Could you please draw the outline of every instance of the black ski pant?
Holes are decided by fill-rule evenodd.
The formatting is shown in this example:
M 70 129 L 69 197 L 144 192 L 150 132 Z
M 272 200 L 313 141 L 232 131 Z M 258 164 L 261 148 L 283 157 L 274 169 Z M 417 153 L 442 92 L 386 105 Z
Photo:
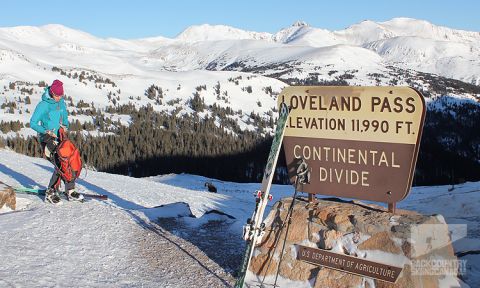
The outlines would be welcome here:
M 42 149 L 47 160 L 49 160 L 54 166 L 54 171 L 47 188 L 53 188 L 58 191 L 60 185 L 60 181 L 63 180 L 65 185 L 65 191 L 73 190 L 75 187 L 75 178 L 71 181 L 66 181 L 62 178 L 60 173 L 56 167 L 60 167 L 60 163 L 58 157 L 56 153 L 56 148 L 58 144 L 58 139 L 47 134 L 43 138 L 41 142 Z

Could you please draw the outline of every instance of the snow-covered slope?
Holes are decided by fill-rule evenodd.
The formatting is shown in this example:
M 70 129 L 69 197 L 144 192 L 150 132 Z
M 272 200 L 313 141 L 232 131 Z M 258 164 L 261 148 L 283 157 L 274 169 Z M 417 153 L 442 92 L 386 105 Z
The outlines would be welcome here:
M 434 40 L 422 37 L 408 36 L 399 36 L 383 40 L 373 41 L 364 45 L 364 47 L 377 53 L 388 63 L 406 69 L 412 69 L 426 72 L 433 71 L 437 74 L 456 79 L 461 79 L 466 82 L 471 83 L 475 83 L 479 78 L 473 75 L 480 75 L 480 65 L 470 65 L 477 62 L 480 55 L 480 37 L 477 43 L 463 42 L 454 42 L 442 40 Z
M 437 26 L 427 21 L 401 17 L 399 18 L 395 18 L 388 21 L 379 23 L 381 25 L 392 31 L 399 36 L 415 36 L 433 39 L 434 40 L 440 40 L 456 42 L 469 42 L 478 44 L 480 40 L 480 32 L 467 31 L 448 28 L 449 27 Z
M 370 42 L 402 36 L 418 37 L 437 41 L 462 42 L 477 44 L 480 40 L 480 32 L 458 30 L 435 25 L 427 21 L 408 18 L 395 18 L 384 22 L 377 22 L 366 20 L 351 26 L 343 30 L 331 31 L 312 27 L 303 22 L 296 22 L 290 27 L 283 29 L 275 34 L 274 39 L 283 43 L 289 43 L 303 40 L 308 46 L 315 46 L 314 42 L 309 42 L 308 38 L 317 41 L 312 35 L 317 35 L 336 40 L 335 44 L 340 44 L 363 45 Z
M 23 286 L 34 287 L 57 286 L 91 286 L 114 287 L 122 286 L 165 287 L 223 287 L 233 283 L 232 274 L 238 264 L 242 253 L 241 226 L 251 214 L 255 204 L 252 192 L 259 188 L 259 183 L 243 184 L 221 181 L 188 174 L 176 175 L 172 174 L 140 179 L 97 172 L 88 170 L 77 183 L 79 191 L 109 195 L 109 201 L 90 200 L 85 203 L 64 202 L 59 207 L 44 203 L 41 198 L 33 195 L 17 194 L 18 211 L 12 211 L 5 207 L 0 210 L 0 286 Z M 414 187 L 408 198 L 399 204 L 399 208 L 413 210 L 428 214 L 442 214 L 453 229 L 461 229 L 452 235 L 460 236 L 454 244 L 456 252 L 480 251 L 480 209 L 480 183 L 464 183 L 451 190 L 449 186 L 425 187 Z M 44 187 L 52 171 L 51 164 L 43 159 L 28 157 L 0 148 L 0 181 L 14 187 Z M 466 253 L 468 271 L 464 278 L 469 284 L 478 283 L 478 270 L 480 266 L 480 257 L 474 253 Z M 273 185 L 272 192 L 274 200 L 293 195 L 293 186 Z M 182 224 L 174 229 L 168 230 L 168 221 L 166 217 L 174 217 Z M 205 192 L 204 184 L 207 180 L 218 188 L 218 193 Z M 192 233 L 199 236 L 195 242 L 189 237 Z M 456 227 L 452 224 L 467 224 Z M 158 222 L 158 216 L 165 220 Z
M 451 78 L 462 80 L 469 83 L 479 83 L 480 67 L 479 57 L 480 53 L 480 32 L 456 30 L 447 27 L 437 26 L 426 21 L 407 18 L 395 18 L 389 21 L 379 23 L 367 20 L 351 26 L 344 30 L 330 31 L 311 27 L 304 23 L 300 25 L 298 23 L 277 33 L 274 38 L 280 42 L 295 45 L 322 47 L 344 44 L 359 46 L 369 49 L 379 54 L 386 64 L 408 69 L 413 69 L 424 72 L 436 74 Z

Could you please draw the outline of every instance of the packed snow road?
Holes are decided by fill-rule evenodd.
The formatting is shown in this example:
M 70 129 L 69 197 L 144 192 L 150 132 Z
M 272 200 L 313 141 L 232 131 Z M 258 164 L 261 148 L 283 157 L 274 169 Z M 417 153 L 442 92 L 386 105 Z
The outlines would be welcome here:
M 91 200 L 85 203 L 65 202 L 59 206 L 44 204 L 38 197 L 29 195 L 20 197 L 31 201 L 26 210 L 1 214 L 0 244 L 0 287 L 7 287 L 137 287 L 224 287 L 233 282 L 232 278 L 220 267 L 196 247 L 182 239 L 163 230 L 159 226 L 140 217 L 129 211 L 120 209 L 105 202 Z
M 173 203 L 178 201 L 191 202 L 190 210 L 199 216 L 213 207 L 209 204 L 212 199 L 219 199 L 223 196 L 180 188 L 146 179 L 138 179 L 117 175 L 89 171 L 86 178 L 78 181 L 77 188 L 82 191 L 109 195 L 108 201 L 90 199 L 84 203 L 63 201 L 61 205 L 46 204 L 41 197 L 33 195 L 17 194 L 17 211 L 9 211 L 5 206 L 0 211 L 0 287 L 223 287 L 230 286 L 234 281 L 233 277 L 193 244 L 161 228 L 157 223 L 156 211 L 161 211 L 156 206 Z M 0 149 L 0 181 L 12 186 L 42 187 L 49 179 L 52 169 L 46 160 L 28 157 Z

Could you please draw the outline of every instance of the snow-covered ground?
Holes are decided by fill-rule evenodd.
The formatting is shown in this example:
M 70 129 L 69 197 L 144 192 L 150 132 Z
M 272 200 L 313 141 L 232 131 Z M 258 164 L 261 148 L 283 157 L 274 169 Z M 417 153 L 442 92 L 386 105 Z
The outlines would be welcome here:
M 217 251 L 218 255 L 239 257 L 242 253 L 241 226 L 252 211 L 254 203 L 252 191 L 258 188 L 258 184 L 243 184 L 227 183 L 191 175 L 176 175 L 139 179 L 88 170 L 77 183 L 78 190 L 108 195 L 109 201 L 90 200 L 85 203 L 74 203 L 65 201 L 59 206 L 45 204 L 38 196 L 17 194 L 17 212 L 4 207 L 0 212 L 0 286 L 44 287 L 48 286 L 77 287 L 223 287 L 233 284 L 232 267 L 220 267 L 210 256 L 182 237 L 184 232 L 169 231 L 157 224 L 157 216 L 187 216 L 183 222 L 203 236 L 220 239 L 226 235 L 234 235 L 232 251 Z M 5 150 L 0 150 L 0 181 L 11 186 L 44 187 L 51 175 L 52 168 L 47 160 L 29 157 Z M 227 222 L 226 230 L 217 235 L 202 235 L 202 227 L 215 222 Z M 205 192 L 204 183 L 207 179 L 218 187 L 220 194 Z M 283 195 L 290 194 L 290 187 L 278 186 L 273 189 Z M 222 211 L 230 216 L 223 215 L 212 211 Z M 234 260 L 233 264 L 238 265 L 239 260 Z M 154 208 L 161 205 L 168 205 L 162 208 Z
M 91 199 L 84 203 L 63 202 L 59 207 L 44 203 L 38 196 L 17 194 L 17 211 L 12 211 L 5 207 L 0 210 L 0 287 L 216 287 L 228 287 L 234 283 L 233 273 L 239 263 L 243 250 L 241 235 L 241 226 L 251 214 L 254 207 L 253 192 L 261 186 L 257 183 L 240 184 L 186 174 L 176 175 L 172 174 L 140 179 L 88 170 L 77 183 L 80 191 L 109 195 L 109 200 L 105 201 Z M 480 251 L 480 183 L 464 183 L 449 191 L 450 186 L 424 187 L 415 187 L 408 198 L 399 204 L 399 208 L 414 210 L 428 214 L 443 214 L 448 224 L 467 224 L 466 237 L 454 242 L 456 252 Z M 46 160 L 25 156 L 0 148 L 0 181 L 12 186 L 38 187 L 43 188 L 51 175 L 52 167 Z M 474 288 L 480 281 L 480 254 L 467 253 L 462 259 L 467 260 L 468 272 L 462 278 Z M 272 190 L 274 200 L 293 195 L 293 186 L 273 185 Z M 207 181 L 213 183 L 218 188 L 218 193 L 207 192 L 203 184 Z

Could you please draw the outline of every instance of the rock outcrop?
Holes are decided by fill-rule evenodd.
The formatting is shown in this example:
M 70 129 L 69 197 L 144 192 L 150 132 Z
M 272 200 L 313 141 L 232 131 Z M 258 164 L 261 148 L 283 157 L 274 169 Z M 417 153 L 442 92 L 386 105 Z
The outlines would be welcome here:
M 302 200 L 296 200 L 293 209 L 292 220 L 286 240 L 286 244 L 279 272 L 279 281 L 280 287 L 393 287 L 443 287 L 448 283 L 452 287 L 459 285 L 456 273 L 449 265 L 457 262 L 450 240 L 448 228 L 442 216 L 438 215 L 429 216 L 421 215 L 411 211 L 399 211 L 394 215 L 385 211 L 382 207 L 355 202 L 349 202 L 336 199 L 324 199 L 312 204 Z M 263 281 L 267 284 L 272 284 L 276 274 L 286 230 L 284 223 L 293 198 L 285 198 L 275 204 L 266 220 L 266 233 L 256 250 L 250 266 L 250 271 L 247 280 L 252 287 Z M 299 245 L 315 248 L 403 268 L 395 284 L 358 275 L 351 274 L 297 260 Z M 439 271 L 438 266 L 430 267 L 434 264 L 443 263 L 445 269 Z
M 10 208 L 10 209 L 15 210 L 16 206 L 16 195 L 13 189 L 7 185 L 1 182 L 0 183 L 0 209 L 5 205 Z

